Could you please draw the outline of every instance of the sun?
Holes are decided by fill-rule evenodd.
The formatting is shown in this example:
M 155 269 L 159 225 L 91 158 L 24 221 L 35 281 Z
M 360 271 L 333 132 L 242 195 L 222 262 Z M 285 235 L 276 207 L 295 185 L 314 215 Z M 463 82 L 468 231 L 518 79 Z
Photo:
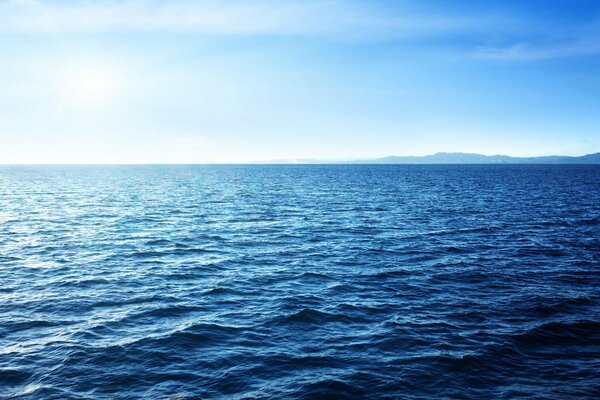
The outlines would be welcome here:
M 123 88 L 123 79 L 118 69 L 113 65 L 109 63 L 97 62 L 83 62 L 75 63 L 66 67 L 63 72 L 63 97 L 70 103 L 75 106 L 84 108 L 109 106 L 117 100 Z

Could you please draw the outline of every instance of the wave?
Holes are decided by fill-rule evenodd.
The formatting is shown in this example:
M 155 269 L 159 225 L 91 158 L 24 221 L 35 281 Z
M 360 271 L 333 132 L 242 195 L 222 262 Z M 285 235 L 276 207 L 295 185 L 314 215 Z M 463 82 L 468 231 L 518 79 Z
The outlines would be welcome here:
M 313 272 L 304 272 L 293 278 L 294 279 L 298 279 L 319 280 L 328 280 L 332 279 L 331 277 L 326 274 L 319 273 Z
M 219 287 L 215 287 L 202 292 L 202 295 L 207 296 L 228 296 L 237 295 L 241 292 L 231 289 L 232 288 Z
M 129 322 L 133 320 L 143 319 L 154 320 L 158 318 L 171 318 L 196 312 L 202 310 L 202 307 L 198 306 L 194 306 L 178 304 L 173 304 L 175 305 L 170 305 L 151 309 L 133 313 L 128 315 L 125 319 L 121 320 L 121 323 L 127 321 Z
M 27 381 L 33 376 L 33 372 L 22 369 L 6 368 L 0 368 L 0 383 L 3 385 L 12 386 L 22 384 Z
M 568 345 L 585 346 L 591 348 L 596 346 L 600 346 L 600 321 L 595 321 L 587 320 L 585 321 L 563 322 L 549 322 L 536 327 L 515 336 L 514 340 L 516 344 L 527 349 L 551 346 L 551 347 Z
M 130 343 L 124 344 L 122 347 L 123 351 L 127 351 L 137 349 L 157 349 L 163 351 L 175 348 L 193 348 L 204 345 L 220 343 L 238 338 L 238 334 L 242 332 L 245 328 L 233 326 L 229 326 L 213 323 L 197 323 L 182 330 L 177 330 L 166 335 L 145 337 Z
M 307 324 L 330 323 L 354 323 L 367 322 L 366 318 L 339 313 L 330 313 L 310 308 L 306 308 L 297 312 L 276 318 L 274 322 L 277 323 L 296 323 Z
M 63 327 L 76 323 L 73 321 L 63 321 L 33 320 L 21 320 L 19 321 L 14 321 L 8 322 L 3 324 L 0 332 L 4 331 L 4 332 L 8 333 L 13 334 L 17 332 L 24 331 L 32 329 L 45 328 L 59 327 Z
M 151 295 L 131 296 L 125 296 L 111 300 L 106 299 L 102 299 L 94 302 L 90 304 L 91 307 L 96 308 L 112 308 L 125 306 L 130 305 L 136 305 L 148 303 L 166 303 L 179 300 L 174 296 L 154 294 Z

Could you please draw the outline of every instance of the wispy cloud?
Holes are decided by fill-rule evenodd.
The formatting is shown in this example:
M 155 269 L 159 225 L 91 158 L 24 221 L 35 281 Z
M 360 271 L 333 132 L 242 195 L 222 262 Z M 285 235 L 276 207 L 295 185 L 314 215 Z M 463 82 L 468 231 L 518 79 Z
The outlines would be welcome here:
M 533 43 L 518 43 L 503 47 L 491 47 L 481 48 L 477 51 L 476 55 L 481 58 L 494 60 L 513 61 L 534 61 L 595 55 L 600 54 L 600 43 L 596 41 L 583 42 L 575 41 L 576 42 L 565 43 L 547 44 L 541 45 Z
M 528 40 L 524 39 L 517 40 L 511 43 L 501 46 L 483 46 L 477 49 L 476 56 L 482 58 L 494 60 L 509 61 L 532 61 L 579 57 L 596 55 L 600 54 L 600 19 L 597 19 L 592 22 L 579 27 L 569 29 L 557 27 L 550 27 L 544 36 Z
M 323 37 L 347 40 L 358 39 L 392 40 L 413 39 L 434 39 L 441 47 L 459 49 L 461 55 L 474 55 L 481 59 L 508 61 L 527 61 L 595 55 L 600 53 L 600 20 L 595 20 L 583 27 L 562 24 L 556 20 L 551 22 L 522 11 L 481 6 L 477 11 L 463 7 L 427 7 L 421 2 L 414 0 L 400 0 L 392 2 L 349 0 L 208 0 L 201 1 L 181 0 L 162 1 L 158 0 L 76 0 L 70 1 L 0 0 L 0 33 L 60 34 L 144 32 L 209 34 L 216 35 L 290 36 Z M 456 37 L 469 39 L 462 41 Z
M 244 0 L 209 0 L 200 2 L 186 1 L 77 1 L 65 3 L 45 2 L 34 0 L 14 0 L 0 3 L 0 31 L 9 32 L 71 33 L 125 31 L 157 31 L 190 32 L 218 34 L 295 35 L 334 35 L 404 37 L 408 36 L 488 31 L 508 28 L 506 19 L 481 15 L 452 15 L 427 13 L 412 1 L 398 1 L 391 10 L 376 2 L 361 2 L 350 0 L 298 0 L 292 1 Z

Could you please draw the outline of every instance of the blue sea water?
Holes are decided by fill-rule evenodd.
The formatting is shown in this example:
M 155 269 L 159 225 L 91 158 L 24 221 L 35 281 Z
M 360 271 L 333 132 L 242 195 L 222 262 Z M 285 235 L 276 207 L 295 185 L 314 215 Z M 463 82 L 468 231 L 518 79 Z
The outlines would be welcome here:
M 409 399 L 432 398 L 492 399 L 511 398 L 558 399 L 600 398 L 600 166 L 417 166 L 383 165 L 241 166 L 0 166 L 0 399 Z

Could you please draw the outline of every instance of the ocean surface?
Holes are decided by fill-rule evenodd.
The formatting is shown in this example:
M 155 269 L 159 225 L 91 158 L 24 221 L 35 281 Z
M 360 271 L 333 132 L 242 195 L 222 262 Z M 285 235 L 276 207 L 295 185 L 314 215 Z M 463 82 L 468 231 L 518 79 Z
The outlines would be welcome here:
M 224 166 L 0 166 L 0 399 L 484 399 L 600 399 L 600 166 L 436 165 L 304 165 Z

